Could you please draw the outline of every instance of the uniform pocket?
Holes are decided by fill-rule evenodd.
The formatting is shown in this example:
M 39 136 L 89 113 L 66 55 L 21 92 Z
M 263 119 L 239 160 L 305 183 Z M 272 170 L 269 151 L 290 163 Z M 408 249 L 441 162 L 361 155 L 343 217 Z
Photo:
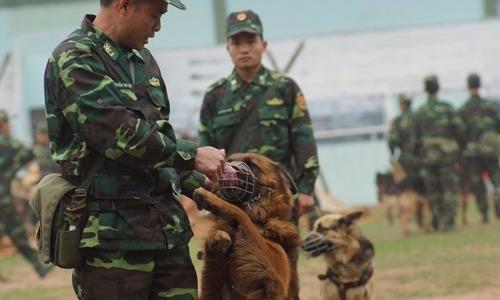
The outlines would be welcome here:
M 167 208 L 168 214 L 164 215 L 166 222 L 163 227 L 167 240 L 167 246 L 169 250 L 177 246 L 187 244 L 193 235 L 192 229 L 191 229 L 188 217 L 185 211 L 181 205 L 176 201 L 170 201 L 167 203 L 168 209 Z
M 289 122 L 288 111 L 285 106 L 273 106 L 267 105 L 259 108 L 259 119 L 262 142 L 266 149 L 271 153 L 277 154 L 279 155 L 273 155 L 272 158 L 279 161 L 286 153 L 290 147 L 289 138 Z M 260 153 L 265 155 L 270 153 Z
M 215 116 L 213 121 L 214 135 L 217 145 L 217 147 L 226 148 L 229 146 L 233 133 L 237 127 L 240 122 L 238 117 L 232 113 L 227 113 Z
M 147 87 L 147 94 L 148 94 L 151 101 L 156 107 L 167 107 L 167 102 L 164 94 L 161 88 L 153 88 L 149 87 L 148 89 Z

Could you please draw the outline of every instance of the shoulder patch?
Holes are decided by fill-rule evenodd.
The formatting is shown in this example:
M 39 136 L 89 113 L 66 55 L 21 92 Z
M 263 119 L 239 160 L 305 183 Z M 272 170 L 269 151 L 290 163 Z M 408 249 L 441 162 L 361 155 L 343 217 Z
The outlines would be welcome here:
M 307 107 L 306 100 L 302 92 L 298 92 L 296 96 L 295 101 L 300 110 L 303 112 L 307 111 Z
M 206 93 L 210 93 L 211 92 L 217 88 L 223 85 L 227 82 L 227 78 L 222 78 L 217 81 L 209 86 L 206 91 Z

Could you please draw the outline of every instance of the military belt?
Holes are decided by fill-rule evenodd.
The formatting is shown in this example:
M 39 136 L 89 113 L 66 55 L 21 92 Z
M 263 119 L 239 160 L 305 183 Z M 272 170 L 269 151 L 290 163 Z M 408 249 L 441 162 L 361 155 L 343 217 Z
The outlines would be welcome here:
M 167 201 L 166 197 L 157 197 L 153 198 L 132 200 L 120 200 L 116 199 L 110 200 L 101 200 L 87 199 L 86 210 L 91 212 L 104 211 L 115 211 L 119 210 L 133 207 L 142 206 L 152 205 L 165 203 Z

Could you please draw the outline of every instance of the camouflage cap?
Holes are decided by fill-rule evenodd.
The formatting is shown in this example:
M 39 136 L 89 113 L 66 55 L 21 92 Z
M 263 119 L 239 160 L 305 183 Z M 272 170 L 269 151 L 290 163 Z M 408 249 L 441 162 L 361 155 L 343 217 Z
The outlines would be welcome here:
M 439 81 L 437 75 L 433 74 L 429 75 L 424 78 L 424 84 L 439 84 Z
M 186 6 L 179 0 L 162 0 L 164 1 L 168 4 L 170 4 L 182 10 L 186 10 Z
M 38 122 L 35 127 L 35 132 L 38 133 L 46 133 L 48 132 L 47 123 L 46 121 L 40 121 L 42 122 Z
M 0 123 L 4 123 L 9 121 L 9 117 L 7 112 L 5 110 L 1 110 L 0 108 Z
M 424 78 L 424 87 L 427 92 L 432 93 L 436 93 L 439 89 L 439 81 L 437 75 L 433 74 L 429 75 Z
M 260 19 L 257 14 L 250 10 L 244 11 L 239 11 L 231 13 L 228 17 L 226 23 L 226 36 L 230 37 L 242 32 L 247 32 L 256 34 L 263 35 L 263 27 Z
M 398 95 L 398 99 L 399 103 L 406 104 L 410 104 L 412 103 L 412 99 L 409 95 L 402 93 Z
M 481 80 L 479 75 L 475 73 L 472 73 L 468 75 L 467 80 L 467 84 L 469 88 L 479 88 L 481 85 Z

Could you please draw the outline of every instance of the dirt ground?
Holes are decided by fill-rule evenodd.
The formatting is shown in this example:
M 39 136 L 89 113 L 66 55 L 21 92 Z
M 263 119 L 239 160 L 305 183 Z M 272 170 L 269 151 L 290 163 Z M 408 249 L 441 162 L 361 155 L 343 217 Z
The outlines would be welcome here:
M 35 273 L 30 270 L 28 264 L 23 263 L 7 274 L 0 272 L 1 275 L 7 279 L 7 282 L 0 280 L 0 299 L 3 291 L 12 290 L 21 290 L 33 288 L 33 287 L 61 289 L 65 289 L 65 295 L 72 295 L 71 288 L 71 271 L 67 270 L 57 269 L 52 272 L 43 280 L 38 279 Z M 325 267 L 321 259 L 309 259 L 302 257 L 299 266 L 299 273 L 301 284 L 301 299 L 306 300 L 319 300 L 320 281 L 316 278 L 320 273 L 324 272 Z M 419 299 L 434 300 L 496 300 L 500 299 L 500 266 L 498 272 L 493 279 L 495 284 L 489 286 L 480 291 L 440 297 L 428 297 Z M 397 282 L 394 278 L 398 278 L 401 274 L 408 274 L 414 272 L 416 268 L 391 268 L 377 269 L 376 267 L 374 278 L 376 294 L 384 294 L 384 290 L 394 288 L 394 283 Z M 202 240 L 210 228 L 211 220 L 205 213 L 199 212 L 187 202 L 186 208 L 189 213 L 196 239 Z M 0 258 L 13 257 L 17 255 L 16 249 L 12 247 L 8 239 L 4 238 L 0 243 Z M 415 284 L 420 285 L 422 289 L 431 289 L 436 288 L 436 285 L 429 285 L 424 282 L 410 282 L 400 283 L 400 288 L 406 285 L 412 285 L 411 289 L 420 288 L 415 286 Z M 64 300 L 69 299 L 64 296 Z

